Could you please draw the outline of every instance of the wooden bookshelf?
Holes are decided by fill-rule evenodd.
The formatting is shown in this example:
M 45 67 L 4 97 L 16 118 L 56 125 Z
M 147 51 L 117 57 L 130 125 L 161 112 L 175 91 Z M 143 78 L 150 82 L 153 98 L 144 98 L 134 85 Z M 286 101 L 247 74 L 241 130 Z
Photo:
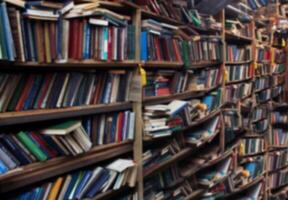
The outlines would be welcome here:
M 145 61 L 147 62 L 143 62 L 143 64 L 142 64 L 144 68 L 159 69 L 180 69 L 184 67 L 184 64 L 180 62 L 176 62 L 154 61 Z
M 133 147 L 131 143 L 125 143 L 116 145 L 109 148 L 97 147 L 93 149 L 87 153 L 80 155 L 76 157 L 72 157 L 60 158 L 46 162 L 49 164 L 43 163 L 37 163 L 34 167 L 33 164 L 30 170 L 29 166 L 24 170 L 19 173 L 11 174 L 7 174 L 9 175 L 0 178 L 0 193 L 6 193 L 20 188 L 26 186 L 39 182 L 43 180 L 57 176 L 68 172 L 95 164 L 109 159 L 114 158 L 119 156 L 133 151 Z
M 55 109 L 49 109 L 33 110 L 17 112 L 12 112 L 0 113 L 0 126 L 4 126 L 16 124 L 21 124 L 25 123 L 38 122 L 42 121 L 59 119 L 76 117 L 88 115 L 99 114 L 103 113 L 120 111 L 125 110 L 132 109 L 132 103 L 127 102 L 123 103 L 105 104 L 83 106 L 71 107 Z
M 197 189 L 196 191 L 192 192 L 189 196 L 184 199 L 187 200 L 191 200 L 196 199 L 203 195 L 206 191 L 207 190 L 201 189 Z

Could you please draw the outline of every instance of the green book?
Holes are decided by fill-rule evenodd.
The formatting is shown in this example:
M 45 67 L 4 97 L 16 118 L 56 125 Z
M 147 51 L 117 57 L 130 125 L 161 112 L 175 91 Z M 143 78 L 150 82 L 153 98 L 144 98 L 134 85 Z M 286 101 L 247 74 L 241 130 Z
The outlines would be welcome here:
M 11 100 L 10 101 L 8 105 L 8 106 L 7 110 L 10 111 L 14 111 L 17 103 L 22 93 L 22 91 L 25 86 L 26 80 L 27 80 L 27 76 L 22 76 L 20 81 L 17 86 Z
M 82 126 L 81 121 L 73 120 L 63 123 L 52 126 L 49 127 L 41 131 L 42 134 L 51 135 L 66 135 L 79 128 Z
M 187 67 L 189 67 L 190 63 L 189 56 L 189 46 L 187 41 L 182 41 L 182 54 L 184 65 Z
M 19 141 L 40 161 L 44 161 L 47 160 L 48 157 L 47 156 L 27 135 L 26 133 L 21 131 L 16 136 Z

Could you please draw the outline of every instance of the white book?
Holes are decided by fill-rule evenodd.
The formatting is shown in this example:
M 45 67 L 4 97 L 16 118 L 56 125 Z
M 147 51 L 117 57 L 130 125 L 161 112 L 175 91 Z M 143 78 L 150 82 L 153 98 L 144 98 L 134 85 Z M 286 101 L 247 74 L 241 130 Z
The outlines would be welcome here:
M 52 183 L 50 183 L 52 182 L 48 183 L 47 187 L 43 196 L 43 200 L 49 199 L 48 198 L 48 197 L 50 193 L 52 187 Z
M 58 18 L 59 16 L 59 14 L 56 14 L 52 11 L 42 10 L 26 9 L 26 14 L 35 16 L 44 17 Z
M 96 80 L 96 77 L 94 76 L 93 75 L 92 79 L 88 79 L 90 80 L 90 83 L 87 96 L 86 98 L 85 105 L 89 105 L 91 101 L 92 95 L 94 92 L 94 88 L 95 90 L 94 84 Z
M 176 26 L 170 24 L 162 23 L 161 22 L 162 27 L 163 27 L 174 30 L 178 30 L 179 28 Z
M 59 9 L 59 13 L 62 15 L 66 13 L 71 10 L 74 6 L 74 1 L 72 1 L 70 2 L 64 6 L 60 11 Z
M 108 26 L 109 24 L 110 23 L 106 20 L 100 19 L 90 18 L 89 21 L 90 24 L 100 26 Z
M 104 140 L 105 128 L 105 122 L 106 116 L 104 115 L 102 115 L 100 121 L 100 125 L 98 139 L 98 145 L 103 145 Z
M 122 186 L 122 183 L 125 177 L 125 173 L 120 173 L 122 174 L 119 174 L 114 185 L 113 190 L 117 190 L 121 188 L 120 187 Z
M 65 139 L 70 146 L 74 151 L 75 152 L 77 153 L 75 154 L 80 154 L 84 152 L 84 148 L 83 150 L 81 147 L 75 140 L 72 136 L 73 135 L 68 134 L 70 135 L 66 135 L 65 138 Z
M 87 134 L 83 128 L 84 127 L 79 127 L 81 128 L 76 129 L 72 134 L 75 139 L 83 149 L 86 152 L 90 150 L 92 146 L 92 143 L 89 138 Z
M 58 196 L 57 200 L 63 200 L 66 192 L 70 183 L 72 179 L 72 177 L 69 173 L 69 175 L 67 175 L 63 184 L 61 187 L 61 190 Z
M 60 93 L 56 106 L 58 108 L 60 108 L 62 104 L 65 92 L 69 81 L 70 75 L 70 73 L 68 73 L 65 75 L 65 79 Z
M 43 101 L 41 105 L 40 104 L 40 108 L 45 108 L 49 97 L 50 93 L 52 89 L 52 87 L 54 83 L 56 76 L 56 74 L 53 74 L 53 76 L 49 85 L 48 89 L 46 93 Z
M 105 182 L 107 183 L 103 185 L 102 191 L 103 193 L 109 190 L 117 177 L 118 173 L 112 170 L 108 173 L 111 174 L 108 176 L 110 176 L 107 182 Z
M 129 140 L 133 140 L 135 136 L 135 114 L 134 112 L 130 112 L 130 116 L 129 121 L 130 119 L 129 125 L 129 129 L 128 138 Z
M 170 115 L 174 115 L 178 113 L 180 111 L 186 106 L 188 105 L 188 102 L 179 100 L 176 100 L 172 101 L 169 105 L 168 103 L 168 107 L 170 111 L 170 113 L 169 111 Z
M 135 164 L 133 160 L 123 159 L 117 159 L 117 160 L 107 166 L 107 169 L 113 170 L 120 173 L 124 172 L 126 170 L 131 167 L 135 166 Z

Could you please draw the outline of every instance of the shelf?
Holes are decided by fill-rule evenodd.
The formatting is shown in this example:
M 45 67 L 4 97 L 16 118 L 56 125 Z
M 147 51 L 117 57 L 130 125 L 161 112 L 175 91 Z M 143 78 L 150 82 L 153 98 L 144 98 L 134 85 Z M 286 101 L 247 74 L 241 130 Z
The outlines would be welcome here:
M 81 70 L 86 69 L 100 69 L 123 68 L 130 68 L 135 69 L 138 65 L 138 63 L 134 61 L 102 61 L 89 60 L 85 61 L 81 61 L 83 62 L 75 61 L 70 61 L 67 63 L 36 63 L 32 62 L 22 63 L 18 63 L 16 62 L 12 64 L 6 65 L 1 66 L 1 69 L 12 69 L 10 70 L 19 69 L 51 69 L 55 70 L 56 69 L 60 69 L 64 70 L 64 69 L 68 70 L 75 69 Z
M 207 190 L 201 189 L 197 189 L 197 190 L 192 192 L 190 195 L 185 198 L 185 200 L 192 200 L 197 198 L 203 195 L 206 191 Z
M 164 16 L 159 15 L 152 12 L 148 10 L 142 9 L 141 8 L 142 15 L 142 19 L 150 19 L 148 18 L 163 22 L 170 24 L 178 25 L 182 25 L 183 23 L 180 21 L 178 21 L 174 19 Z
M 248 64 L 254 61 L 251 60 L 247 60 L 249 61 L 231 61 L 233 62 L 227 61 L 224 63 L 227 65 L 237 65 Z
M 225 31 L 225 39 L 228 41 L 236 41 L 241 42 L 252 43 L 252 40 L 254 40 L 250 37 L 249 37 L 238 35 L 233 34 L 233 33 L 226 30 Z
M 201 69 L 213 66 L 221 65 L 223 63 L 220 61 L 203 61 L 199 62 L 194 62 L 189 64 L 191 65 L 187 66 L 188 69 Z
M 282 166 L 279 168 L 272 170 L 268 171 L 269 176 L 270 175 L 279 171 L 284 170 L 282 169 L 288 168 L 288 164 L 287 164 L 283 166 Z
M 10 112 L 0 113 L 0 126 L 5 126 L 9 125 L 20 124 L 50 120 L 66 118 L 76 117 L 80 116 L 98 114 L 123 110 L 132 109 L 132 103 L 128 102 L 122 102 L 124 103 L 103 104 L 84 106 L 71 107 L 55 109 L 49 109 L 33 110 L 17 112 Z
M 262 92 L 266 90 L 270 89 L 270 87 L 266 87 L 266 88 L 259 89 L 254 91 L 254 93 L 257 93 Z
M 246 154 L 241 156 L 241 158 L 245 158 L 250 157 L 260 156 L 266 153 L 266 151 L 261 151 L 263 152 L 252 153 Z
M 231 173 L 227 174 L 229 175 L 226 175 L 219 179 L 214 182 L 213 182 L 209 185 L 204 185 L 200 183 L 198 184 L 201 186 L 205 189 L 211 189 L 218 185 L 219 184 L 223 182 L 227 179 L 229 178 L 227 177 L 229 177 Z
M 156 104 L 168 103 L 176 99 L 179 100 L 183 100 L 195 98 L 199 98 L 212 91 L 215 90 L 221 86 L 222 85 L 218 85 L 216 86 L 211 88 L 200 90 L 187 91 L 180 93 L 173 94 L 166 96 L 161 96 L 145 97 L 143 101 L 144 106 L 145 105 Z
M 130 189 L 132 189 L 127 186 L 123 186 L 125 187 L 122 187 L 118 190 L 108 190 L 107 192 L 98 194 L 97 196 L 91 199 L 92 200 L 109 200 L 116 197 L 120 197 L 118 196 L 122 194 L 121 193 L 128 191 Z
M 14 173 L 10 173 L 0 178 L 0 193 L 6 193 L 10 191 L 18 189 L 44 180 L 50 178 L 75 170 L 95 164 L 130 152 L 133 150 L 133 146 L 131 142 L 124 143 L 115 145 L 109 145 L 101 147 L 95 147 L 90 151 L 84 154 L 73 157 L 68 157 L 55 159 L 45 162 L 41 163 L 37 163 L 33 166 L 25 168 Z
M 196 169 L 194 168 L 193 170 L 193 168 L 182 174 L 185 178 L 191 177 L 194 174 L 203 169 L 207 168 L 216 164 L 219 162 L 220 162 L 228 157 L 233 153 L 231 152 L 233 151 L 229 150 L 226 152 L 221 155 L 220 155 L 216 158 L 207 162 L 208 163 L 205 163 L 200 167 Z
M 225 84 L 227 87 L 227 85 L 238 84 L 243 83 L 249 81 L 253 80 L 252 79 L 251 77 L 249 78 L 248 78 L 240 80 L 236 80 L 230 81 Z
M 182 150 L 171 158 L 171 159 L 165 161 L 151 168 L 146 171 L 144 169 L 144 178 L 145 178 L 149 177 L 158 172 L 166 168 L 171 165 L 171 164 L 183 159 L 192 153 L 192 148 L 186 147 L 188 148 L 186 148 Z
M 184 66 L 184 64 L 180 62 L 176 62 L 162 61 L 148 61 L 140 63 L 142 64 L 144 68 L 154 68 L 158 69 L 161 68 L 168 69 L 166 68 L 173 69 L 182 69 Z

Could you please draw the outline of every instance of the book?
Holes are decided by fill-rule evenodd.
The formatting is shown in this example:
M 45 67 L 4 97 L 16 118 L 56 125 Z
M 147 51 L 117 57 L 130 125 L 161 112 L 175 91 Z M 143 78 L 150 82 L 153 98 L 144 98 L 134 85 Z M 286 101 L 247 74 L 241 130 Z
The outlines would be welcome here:
M 228 44 L 226 48 L 226 61 L 229 62 L 236 62 L 247 61 L 251 61 L 251 47 L 249 46 L 242 46 L 232 45 Z
M 242 65 L 228 65 L 226 66 L 227 74 L 227 82 L 240 81 L 248 79 L 250 79 L 252 75 L 252 70 L 251 72 L 252 67 L 248 64 L 244 64 Z

